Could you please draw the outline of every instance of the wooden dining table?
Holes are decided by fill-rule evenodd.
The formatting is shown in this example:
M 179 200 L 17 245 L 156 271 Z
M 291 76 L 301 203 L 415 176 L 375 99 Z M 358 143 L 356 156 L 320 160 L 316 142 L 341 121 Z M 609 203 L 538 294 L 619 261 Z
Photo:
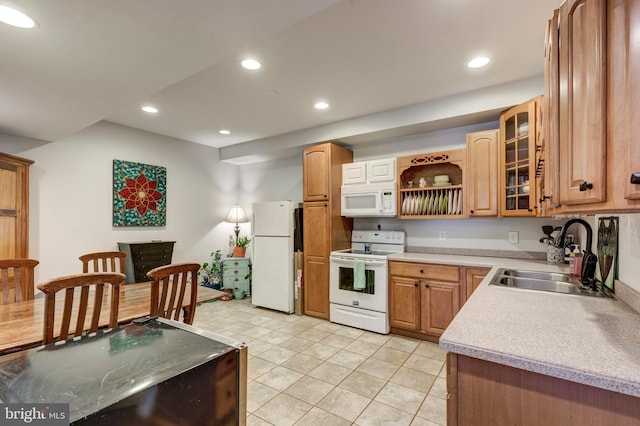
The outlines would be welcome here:
M 44 296 L 40 293 L 32 300 L 10 304 L 0 305 L 0 355 L 24 348 L 40 345 L 43 338 L 44 312 Z M 150 304 L 151 282 L 122 285 L 120 289 L 119 313 L 118 318 L 120 324 L 128 323 L 134 319 L 146 316 L 150 313 Z M 197 304 L 220 298 L 225 292 L 201 286 L 197 286 Z M 56 297 L 56 323 L 59 323 L 62 316 L 62 308 L 64 301 L 64 297 Z M 100 327 L 106 327 L 109 322 L 109 309 L 102 309 L 100 321 Z M 189 290 L 186 291 L 183 307 L 189 306 Z M 109 306 L 108 302 L 110 295 L 107 290 L 102 307 Z M 75 293 L 79 298 L 79 292 Z

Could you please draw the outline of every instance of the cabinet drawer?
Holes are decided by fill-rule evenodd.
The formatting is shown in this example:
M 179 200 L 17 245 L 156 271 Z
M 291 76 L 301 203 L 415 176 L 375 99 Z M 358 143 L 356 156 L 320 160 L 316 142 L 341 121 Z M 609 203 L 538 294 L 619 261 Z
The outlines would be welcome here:
M 429 264 L 423 263 L 416 263 L 391 261 L 389 264 L 389 271 L 390 275 L 399 276 L 421 278 L 457 282 L 460 280 L 460 272 L 458 266 Z
M 249 274 L 249 268 L 232 268 L 230 269 L 224 269 L 223 274 L 225 277 L 230 276 L 239 276 L 243 277 Z

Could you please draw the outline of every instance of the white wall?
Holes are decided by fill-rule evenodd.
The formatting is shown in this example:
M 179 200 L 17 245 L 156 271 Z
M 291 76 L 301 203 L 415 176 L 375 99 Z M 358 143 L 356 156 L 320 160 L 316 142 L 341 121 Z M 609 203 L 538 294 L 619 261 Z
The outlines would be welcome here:
M 238 167 L 220 162 L 216 149 L 105 122 L 101 122 L 63 140 L 50 143 L 12 137 L 0 140 L 0 150 L 35 160 L 31 170 L 30 217 L 30 255 L 40 260 L 37 281 L 78 272 L 81 267 L 77 257 L 86 252 L 117 249 L 117 241 L 133 241 L 157 239 L 177 241 L 173 261 L 208 261 L 210 252 L 219 249 L 226 253 L 228 235 L 233 233 L 233 225 L 223 222 L 230 207 L 237 202 L 250 214 L 252 202 L 284 199 L 302 201 L 302 157 L 298 157 Z M 406 230 L 410 246 L 484 248 L 499 250 L 546 251 L 546 246 L 538 242 L 542 234 L 541 225 L 561 226 L 563 221 L 547 219 L 398 220 L 393 218 L 355 220 L 355 228 L 364 229 L 381 225 L 383 229 Z M 162 228 L 113 228 L 112 223 L 112 159 L 140 162 L 167 167 L 167 226 Z M 486 123 L 481 125 L 458 128 L 390 140 L 375 144 L 352 147 L 356 161 L 463 147 L 466 133 L 495 127 L 498 123 Z M 619 254 L 619 277 L 640 292 L 640 214 L 620 215 Z M 519 230 L 520 244 L 508 243 L 508 231 Z M 241 224 L 241 235 L 250 235 L 250 223 Z M 438 240 L 439 231 L 446 231 L 446 241 Z M 595 232 L 595 218 L 589 218 Z
M 57 276 L 77 273 L 82 270 L 78 256 L 87 252 L 117 250 L 117 242 L 146 241 L 156 239 L 176 241 L 173 262 L 194 261 L 201 263 L 208 260 L 211 251 L 220 248 L 226 253 L 228 237 L 232 232 L 233 225 L 223 222 L 228 210 L 237 201 L 238 167 L 218 162 L 218 149 L 212 148 L 105 122 L 100 122 L 66 139 L 42 145 L 27 140 L 20 146 L 13 140 L 10 153 L 34 160 L 30 170 L 30 256 L 39 260 L 37 281 L 41 281 Z M 116 159 L 167 167 L 167 225 L 163 227 L 135 227 L 117 228 L 112 226 L 112 162 Z

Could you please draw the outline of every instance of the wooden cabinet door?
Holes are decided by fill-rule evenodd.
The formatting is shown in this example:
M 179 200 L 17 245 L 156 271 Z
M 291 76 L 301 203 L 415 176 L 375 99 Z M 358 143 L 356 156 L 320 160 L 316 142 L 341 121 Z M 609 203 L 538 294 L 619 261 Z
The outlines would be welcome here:
M 305 254 L 304 259 L 304 313 L 307 315 L 328 320 L 329 318 L 329 262 L 327 257 L 310 256 Z
M 559 151 L 560 203 L 569 205 L 604 201 L 606 196 L 606 137 L 607 125 L 606 102 L 606 54 L 606 0 L 566 0 L 560 8 L 559 39 L 559 101 L 560 147 Z
M 462 306 L 475 290 L 490 271 L 490 268 L 478 267 L 463 267 L 463 273 L 464 281 L 461 286 L 461 301 L 460 306 Z
M 303 243 L 303 248 L 305 256 L 327 257 L 330 252 L 330 212 L 327 202 L 305 202 L 303 205 L 304 210 L 303 221 L 303 228 L 306 234 Z
M 545 83 L 542 113 L 543 132 L 542 155 L 543 161 L 541 189 L 539 199 L 539 205 L 542 210 L 542 215 L 546 216 L 549 210 L 559 207 L 559 149 L 559 51 L 558 40 L 559 10 L 555 9 L 552 19 L 548 20 L 545 44 Z
M 0 153 L 0 259 L 23 258 L 29 258 L 28 243 L 28 230 L 29 168 L 33 161 Z
M 426 332 L 437 335 L 441 335 L 460 309 L 460 287 L 459 283 L 423 280 L 420 282 L 421 296 L 421 329 Z
M 313 236 L 308 232 L 304 239 L 304 302 L 305 314 L 324 319 L 329 319 L 329 277 L 330 229 L 330 214 L 327 202 L 308 202 L 304 204 L 303 228 L 313 232 Z
M 321 201 L 329 199 L 330 185 L 330 144 L 320 144 L 305 149 L 303 153 L 303 201 Z
M 505 217 L 524 217 L 537 215 L 536 209 L 537 205 L 535 179 L 536 162 L 537 110 L 537 100 L 533 99 L 504 112 L 500 117 L 500 188 L 499 192 L 500 206 L 500 214 Z
M 625 198 L 635 200 L 640 199 L 640 132 L 636 127 L 640 120 L 640 70 L 640 5 L 637 1 L 625 0 L 627 19 L 626 23 L 629 32 L 627 60 L 628 62 L 628 81 L 629 87 L 626 92 L 629 97 L 629 118 L 626 120 L 629 126 L 629 137 L 627 141 L 629 145 L 628 165 L 625 179 L 626 185 Z
M 498 216 L 498 177 L 499 163 L 498 148 L 499 130 L 494 130 L 467 134 L 467 151 L 465 180 L 466 200 L 466 209 L 470 217 L 487 217 Z
M 420 330 L 420 295 L 419 280 L 411 278 L 391 276 L 389 287 L 389 319 L 391 327 L 415 331 Z

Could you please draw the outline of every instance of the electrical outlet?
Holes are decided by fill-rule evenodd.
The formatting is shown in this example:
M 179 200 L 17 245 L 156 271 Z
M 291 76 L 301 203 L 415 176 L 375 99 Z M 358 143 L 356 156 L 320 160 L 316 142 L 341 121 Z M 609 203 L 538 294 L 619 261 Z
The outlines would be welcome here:
M 517 244 L 519 241 L 519 235 L 518 231 L 509 231 L 508 237 L 509 241 L 509 243 L 512 243 Z
M 442 241 L 446 240 L 446 232 L 444 231 L 439 231 L 439 240 L 443 240 Z

